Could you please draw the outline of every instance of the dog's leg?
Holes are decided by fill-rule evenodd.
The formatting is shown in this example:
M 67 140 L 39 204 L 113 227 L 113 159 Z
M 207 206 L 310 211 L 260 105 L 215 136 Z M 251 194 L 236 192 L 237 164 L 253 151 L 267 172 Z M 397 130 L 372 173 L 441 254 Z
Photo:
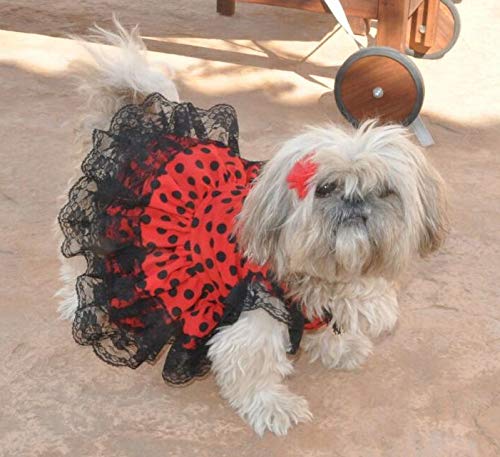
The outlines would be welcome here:
M 306 400 L 290 392 L 281 380 L 293 370 L 291 362 L 287 359 L 287 349 L 289 342 L 287 326 L 260 309 L 243 312 L 235 324 L 222 328 L 210 341 L 209 357 L 212 362 L 212 367 L 222 395 L 253 428 L 261 436 L 266 429 L 278 435 L 284 435 L 293 424 L 310 420 L 312 417 Z
M 360 332 L 346 332 L 344 329 L 341 334 L 334 333 L 331 323 L 324 328 L 306 333 L 303 339 L 303 347 L 309 354 L 310 361 L 313 362 L 319 360 L 328 368 L 332 368 L 350 370 L 358 368 L 372 351 L 374 345 L 367 336 Z
M 306 334 L 303 345 L 305 350 L 309 352 L 311 361 L 320 360 L 327 368 L 354 369 L 360 366 L 372 351 L 373 345 L 368 337 L 378 337 L 381 333 L 391 331 L 396 323 L 398 315 L 398 307 L 396 294 L 392 286 L 383 279 L 376 279 L 348 285 L 350 286 L 344 288 L 329 307 L 332 312 L 333 320 L 326 328 Z M 333 329 L 334 321 L 341 330 L 341 334 L 337 334 Z

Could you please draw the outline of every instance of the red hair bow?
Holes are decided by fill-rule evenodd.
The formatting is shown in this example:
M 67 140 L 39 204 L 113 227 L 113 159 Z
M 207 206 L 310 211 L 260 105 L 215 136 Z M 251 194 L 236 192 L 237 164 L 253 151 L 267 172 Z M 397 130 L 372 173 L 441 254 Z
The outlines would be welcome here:
M 295 189 L 300 199 L 304 199 L 308 192 L 308 185 L 311 179 L 313 178 L 317 171 L 318 165 L 311 159 L 315 153 L 311 152 L 295 163 L 287 177 L 287 181 L 289 189 Z

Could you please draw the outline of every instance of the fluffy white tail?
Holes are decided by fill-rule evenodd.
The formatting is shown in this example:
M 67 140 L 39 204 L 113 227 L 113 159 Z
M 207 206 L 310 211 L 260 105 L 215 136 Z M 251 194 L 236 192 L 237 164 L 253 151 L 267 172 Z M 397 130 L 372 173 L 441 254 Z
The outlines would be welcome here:
M 116 33 L 95 26 L 91 30 L 93 34 L 89 38 L 95 43 L 108 44 L 119 49 L 104 49 L 87 42 L 81 41 L 82 45 L 92 57 L 93 65 L 79 65 L 77 70 L 80 83 L 79 90 L 84 96 L 87 102 L 79 133 L 83 138 L 90 138 L 93 129 L 107 129 L 111 118 L 123 105 L 134 103 L 141 103 L 146 96 L 154 92 L 159 92 L 169 100 L 178 101 L 179 97 L 175 84 L 171 80 L 173 72 L 167 64 L 154 64 L 149 63 L 146 55 L 147 49 L 139 34 L 137 25 L 129 32 L 113 17 Z
M 178 93 L 171 79 L 173 72 L 167 65 L 153 65 L 148 62 L 145 45 L 140 37 L 137 25 L 128 33 L 114 16 L 113 19 L 117 33 L 95 26 L 92 30 L 93 34 L 90 38 L 95 43 L 108 44 L 116 48 L 105 48 L 80 40 L 81 44 L 92 57 L 92 64 L 84 63 L 74 64 L 79 82 L 79 90 L 83 95 L 86 102 L 83 115 L 77 130 L 76 141 L 81 154 L 86 154 L 91 150 L 92 133 L 94 129 L 107 130 L 114 114 L 123 106 L 134 103 L 141 103 L 146 96 L 154 92 L 160 93 L 170 100 L 179 101 Z M 78 305 L 78 299 L 75 287 L 77 277 L 85 270 L 84 259 L 66 259 L 61 256 L 60 276 L 63 286 L 57 293 L 61 318 L 73 319 Z

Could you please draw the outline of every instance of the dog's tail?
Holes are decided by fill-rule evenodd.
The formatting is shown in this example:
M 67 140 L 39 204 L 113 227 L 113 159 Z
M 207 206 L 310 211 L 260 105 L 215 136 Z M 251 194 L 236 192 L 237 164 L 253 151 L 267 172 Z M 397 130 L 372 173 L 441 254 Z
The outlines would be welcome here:
M 92 63 L 74 63 L 74 68 L 78 81 L 78 88 L 85 100 L 84 112 L 76 131 L 76 142 L 80 157 L 91 150 L 92 133 L 95 129 L 108 130 L 113 116 L 123 106 L 142 102 L 146 96 L 154 92 L 160 93 L 169 100 L 178 101 L 179 97 L 175 86 L 171 79 L 173 73 L 169 66 L 151 64 L 147 59 L 145 46 L 136 27 L 129 32 L 113 16 L 116 32 L 107 31 L 97 26 L 93 28 L 90 42 L 79 39 L 80 43 L 88 52 L 92 58 Z M 61 264 L 60 275 L 63 286 L 56 294 L 59 302 L 59 311 L 62 318 L 73 319 L 79 303 L 75 287 L 76 279 L 85 269 L 83 259 L 66 259 L 61 256 Z M 94 43 L 113 45 L 116 48 L 98 46 Z M 76 182 L 76 176 L 70 182 Z
M 141 103 L 146 96 L 154 92 L 160 93 L 168 99 L 177 102 L 179 98 L 176 87 L 172 80 L 173 72 L 171 68 L 164 64 L 151 65 L 146 56 L 147 49 L 139 34 L 137 25 L 129 33 L 113 15 L 113 21 L 116 28 L 116 32 L 109 31 L 95 25 L 91 30 L 92 34 L 89 38 L 92 42 L 111 45 L 119 49 L 104 49 L 88 42 L 80 41 L 92 58 L 92 65 L 82 64 L 76 70 L 79 82 L 79 90 L 86 100 L 86 106 L 85 113 L 81 121 L 78 133 L 81 139 L 90 137 L 94 129 L 107 129 L 112 116 L 123 106 L 133 103 Z

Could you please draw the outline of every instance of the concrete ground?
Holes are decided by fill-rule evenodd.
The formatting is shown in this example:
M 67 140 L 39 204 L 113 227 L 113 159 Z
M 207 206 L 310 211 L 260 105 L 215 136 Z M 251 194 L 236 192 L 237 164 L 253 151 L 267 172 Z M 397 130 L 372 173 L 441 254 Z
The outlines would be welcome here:
M 338 30 L 317 52 L 306 58 L 336 27 L 330 16 L 242 4 L 235 18 L 222 18 L 215 13 L 215 0 L 149 0 L 129 3 L 122 0 L 0 0 L 0 228 L 1 290 L 0 455 L 5 457 L 44 456 L 134 457 L 215 456 L 263 457 L 492 456 L 500 456 L 500 311 L 499 307 L 500 177 L 499 156 L 500 130 L 500 62 L 498 50 L 500 9 L 496 0 L 466 0 L 459 5 L 463 23 L 461 38 L 454 50 L 440 61 L 416 61 L 425 78 L 427 95 L 422 115 L 438 143 L 426 152 L 450 185 L 452 231 L 443 251 L 426 261 L 416 261 L 401 283 L 401 320 L 395 333 L 380 343 L 363 369 L 351 372 L 332 372 L 299 356 L 290 387 L 309 399 L 315 422 L 294 428 L 286 438 L 257 437 L 221 399 L 211 376 L 184 388 L 171 388 L 161 381 L 161 362 L 134 371 L 107 366 L 72 340 L 69 323 L 58 320 L 54 293 L 60 285 L 53 225 L 68 178 L 78 161 L 72 149 L 73 127 L 83 104 L 71 85 L 72 63 L 87 57 L 66 35 L 84 32 L 94 21 L 108 27 L 113 10 L 127 26 L 140 23 L 153 59 L 174 65 L 182 98 L 204 107 L 223 101 L 234 105 L 239 113 L 243 155 L 252 158 L 270 157 L 280 141 L 308 124 L 331 120 L 343 123 L 331 96 L 336 69 L 356 48 L 344 32 Z

